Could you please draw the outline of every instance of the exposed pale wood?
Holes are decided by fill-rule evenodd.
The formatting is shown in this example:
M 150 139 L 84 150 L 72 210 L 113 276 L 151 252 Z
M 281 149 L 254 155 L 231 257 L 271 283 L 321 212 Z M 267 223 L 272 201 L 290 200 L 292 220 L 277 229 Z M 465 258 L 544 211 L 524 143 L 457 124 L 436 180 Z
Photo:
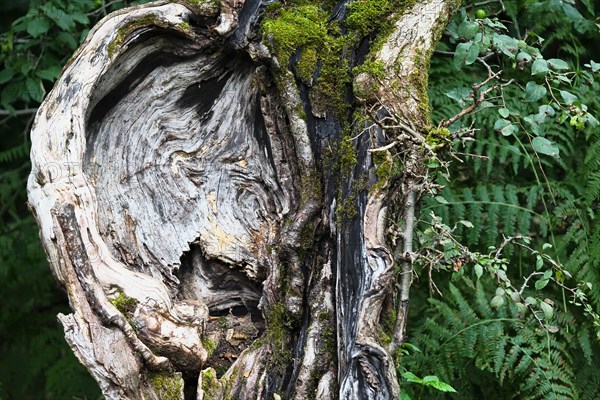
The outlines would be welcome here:
M 258 41 L 257 28 L 265 3 L 258 0 L 224 0 L 220 3 L 183 1 L 159 2 L 110 14 L 94 28 L 38 111 L 32 130 L 32 173 L 28 183 L 29 202 L 41 228 L 40 235 L 55 275 L 68 292 L 73 314 L 59 316 L 69 345 L 100 386 L 107 399 L 155 399 L 162 395 L 153 378 L 162 373 L 175 383 L 184 377 L 187 398 L 255 398 L 392 399 L 400 394 L 392 352 L 403 341 L 410 280 L 402 279 L 399 314 L 401 327 L 391 348 L 381 343 L 380 325 L 385 303 L 394 303 L 395 270 L 392 238 L 387 234 L 391 217 L 406 220 L 403 252 L 409 254 L 413 221 L 423 171 L 422 144 L 414 139 L 428 127 L 413 76 L 421 66 L 415 59 L 427 57 L 437 39 L 431 34 L 446 22 L 453 2 L 441 0 L 419 2 L 395 18 L 395 29 L 375 58 L 383 62 L 389 76 L 373 98 L 362 99 L 351 107 L 371 119 L 375 114 L 399 119 L 392 128 L 384 118 L 355 128 L 358 163 L 346 181 L 323 162 L 323 149 L 339 142 L 342 125 L 326 112 L 312 109 L 306 88 Z M 371 148 L 391 158 L 403 155 L 405 166 L 399 189 L 383 178 L 376 184 Z M 338 202 L 351 196 L 358 215 L 343 221 L 336 212 Z M 371 190 L 355 188 L 361 176 L 370 176 Z M 358 77 L 355 84 L 372 85 L 368 77 Z M 178 385 L 174 397 L 184 397 Z

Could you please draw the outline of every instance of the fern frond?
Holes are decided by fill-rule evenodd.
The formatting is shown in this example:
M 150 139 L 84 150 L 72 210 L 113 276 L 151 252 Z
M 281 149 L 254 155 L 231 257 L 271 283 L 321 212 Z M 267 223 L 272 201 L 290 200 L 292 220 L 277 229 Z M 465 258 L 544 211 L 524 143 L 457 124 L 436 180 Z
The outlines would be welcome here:
M 482 373 L 491 373 L 497 381 L 496 392 L 511 390 L 514 396 L 523 399 L 546 399 L 569 400 L 578 398 L 575 382 L 574 359 L 567 346 L 568 341 L 559 336 L 553 336 L 537 329 L 535 325 L 523 325 L 508 305 L 495 311 L 490 307 L 483 284 L 478 281 L 475 291 L 450 284 L 448 297 L 443 302 L 430 298 L 430 314 L 414 335 L 414 343 L 424 352 L 408 356 L 404 361 L 406 368 L 428 374 L 434 374 L 458 387 L 472 376 L 478 376 Z

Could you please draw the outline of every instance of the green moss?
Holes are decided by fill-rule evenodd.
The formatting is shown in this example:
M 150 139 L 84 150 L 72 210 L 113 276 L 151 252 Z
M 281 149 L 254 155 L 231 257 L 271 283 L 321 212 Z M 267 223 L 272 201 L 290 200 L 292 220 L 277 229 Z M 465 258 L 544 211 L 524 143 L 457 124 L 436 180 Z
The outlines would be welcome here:
M 174 2 L 182 4 L 192 11 L 194 14 L 206 16 L 218 16 L 220 9 L 220 0 L 172 0 Z
M 202 390 L 204 393 L 204 399 L 209 400 L 216 399 L 220 398 L 222 388 L 221 381 L 217 377 L 217 371 L 213 368 L 208 368 L 201 371 L 202 384 L 201 385 Z
M 115 37 L 109 44 L 107 48 L 108 53 L 109 57 L 112 57 L 116 51 L 120 49 L 126 37 L 137 29 L 146 26 L 155 25 L 159 25 L 159 19 L 153 14 L 149 14 L 129 23 L 118 29 Z
M 158 397 L 163 400 L 178 400 L 182 398 L 184 381 L 179 373 L 172 374 L 165 372 L 160 372 L 156 373 L 150 373 L 148 377 L 149 381 Z
M 300 181 L 301 185 L 300 202 L 301 207 L 304 207 L 309 201 L 314 199 L 319 200 L 322 196 L 322 192 L 320 176 L 316 170 L 312 170 L 308 175 L 301 176 Z
M 338 162 L 342 173 L 350 174 L 354 169 L 358 163 L 357 159 L 357 155 L 350 132 L 348 132 L 343 134 L 339 144 L 338 158 Z
M 425 139 L 428 146 L 434 150 L 437 150 L 443 147 L 449 143 L 448 139 L 451 135 L 451 132 L 447 128 L 439 127 L 436 127 L 429 129 L 428 134 Z
M 119 288 L 117 292 L 117 296 L 110 301 L 121 313 L 125 315 L 132 314 L 137 306 L 139 302 L 137 299 L 130 297 L 126 296 L 126 294 Z
M 352 220 L 358 216 L 358 212 L 356 204 L 356 198 L 354 194 L 352 194 L 345 198 L 340 202 L 338 204 L 336 208 L 336 221 L 341 222 Z
M 291 316 L 283 303 L 279 303 L 271 306 L 266 314 L 268 335 L 273 342 L 277 347 L 281 347 L 287 336 L 287 332 L 292 326 Z
M 326 325 L 322 331 L 323 345 L 323 349 L 330 355 L 334 358 L 337 353 L 336 338 L 332 326 L 334 325 Z
M 388 184 L 389 180 L 398 175 L 402 172 L 402 164 L 398 157 L 393 157 L 386 152 L 382 151 L 372 153 L 372 158 L 374 166 L 374 172 L 378 179 L 377 183 L 372 186 L 371 190 L 373 191 L 381 188 Z
M 337 21 L 328 23 L 328 13 L 323 8 L 305 1 L 297 1 L 285 6 L 279 3 L 268 7 L 262 25 L 263 41 L 277 56 L 284 69 L 292 56 L 300 50 L 300 57 L 294 69 L 297 78 L 312 86 L 316 70 L 321 69 L 316 84 L 315 90 L 311 92 L 313 109 L 320 112 L 333 111 L 342 117 L 349 106 L 345 98 L 345 90 L 351 82 L 350 72 L 346 62 L 341 55 L 349 39 L 341 34 L 341 29 Z
M 216 343 L 204 335 L 201 340 L 202 342 L 203 347 L 207 350 L 208 353 L 208 357 L 211 357 L 217 347 Z
M 186 22 L 182 22 L 177 25 L 183 30 L 188 30 L 190 29 L 190 25 Z
M 390 0 L 356 0 L 348 4 L 348 13 L 345 22 L 348 28 L 357 32 L 361 37 L 365 37 L 379 30 L 382 24 L 386 19 L 389 14 L 393 11 L 395 2 Z
M 134 330 L 137 334 L 138 330 L 138 326 L 133 318 L 133 314 L 139 302 L 137 299 L 129 297 L 119 288 L 117 286 L 117 296 L 109 301 L 117 308 L 117 310 L 123 314 L 126 320 Z
M 431 126 L 431 122 L 430 117 L 431 113 L 428 94 L 428 76 L 429 70 L 430 54 L 426 54 L 421 51 L 417 50 L 414 60 L 414 66 L 413 73 L 410 77 L 410 81 L 414 90 L 416 91 L 418 98 L 418 109 L 420 118 L 419 125 L 427 129 Z
M 315 71 L 316 70 L 318 61 L 317 51 L 314 47 L 310 47 L 302 50 L 300 58 L 296 66 L 296 72 L 298 77 L 305 83 L 310 85 L 312 83 Z
M 267 327 L 265 338 L 267 342 L 272 344 L 271 362 L 274 367 L 280 369 L 282 373 L 288 365 L 292 356 L 289 348 L 289 331 L 292 329 L 293 321 L 292 317 L 284 304 L 280 303 L 271 305 L 266 313 Z
M 267 38 L 267 43 L 276 54 L 282 63 L 287 63 L 293 52 L 304 47 L 313 47 L 322 46 L 327 34 L 327 30 L 326 25 L 327 17 L 323 10 L 314 5 L 301 5 L 289 8 L 272 7 L 267 10 L 267 18 L 263 19 L 262 28 L 263 35 Z
M 362 99 L 371 98 L 375 96 L 380 87 L 379 83 L 384 79 L 386 74 L 383 62 L 379 61 L 366 61 L 365 63 L 353 69 L 353 73 L 354 77 L 358 77 L 360 75 L 364 75 L 368 78 L 367 85 L 363 86 L 354 85 L 354 92 L 357 97 Z
M 220 0 L 185 0 L 183 1 L 187 3 L 194 6 L 205 6 L 209 5 L 212 6 L 217 6 L 217 8 L 220 4 Z

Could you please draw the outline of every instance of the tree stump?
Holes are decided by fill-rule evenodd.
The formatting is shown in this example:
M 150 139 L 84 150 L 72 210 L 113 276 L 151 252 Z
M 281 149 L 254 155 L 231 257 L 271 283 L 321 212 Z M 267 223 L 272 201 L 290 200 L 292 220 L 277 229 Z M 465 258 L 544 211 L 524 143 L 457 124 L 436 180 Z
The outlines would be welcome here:
M 59 316 L 69 345 L 100 386 L 106 399 L 281 399 L 395 399 L 399 394 L 394 353 L 404 339 L 411 273 L 412 231 L 416 205 L 421 194 L 430 125 L 427 102 L 427 65 L 436 42 L 458 1 L 388 2 L 384 27 L 362 33 L 348 18 L 369 2 L 340 2 L 327 11 L 318 4 L 282 5 L 279 11 L 260 0 L 187 1 L 157 2 L 112 13 L 95 27 L 67 65 L 38 112 L 32 130 L 32 173 L 28 182 L 29 198 L 54 275 L 68 293 L 73 314 Z M 327 37 L 295 43 L 293 49 L 269 31 L 266 19 L 292 26 L 301 17 L 322 27 Z M 337 54 L 333 62 L 341 79 L 327 77 L 333 69 L 324 54 Z M 308 55 L 315 55 L 317 62 L 301 64 Z

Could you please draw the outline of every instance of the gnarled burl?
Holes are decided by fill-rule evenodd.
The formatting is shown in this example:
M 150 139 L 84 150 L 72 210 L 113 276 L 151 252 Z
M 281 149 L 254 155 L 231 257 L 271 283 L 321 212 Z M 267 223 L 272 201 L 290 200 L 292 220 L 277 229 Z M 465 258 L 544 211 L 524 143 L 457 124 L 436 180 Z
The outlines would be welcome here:
M 41 229 L 41 238 L 57 280 L 68 292 L 73 314 L 58 315 L 72 350 L 97 381 L 107 399 L 273 399 L 394 399 L 399 393 L 393 352 L 404 339 L 410 280 L 413 222 L 427 150 L 422 140 L 428 127 L 426 88 L 426 64 L 440 32 L 457 2 L 446 0 L 399 2 L 389 14 L 389 29 L 381 30 L 378 49 L 372 48 L 373 34 L 342 48 L 340 68 L 347 76 L 368 57 L 380 67 L 383 75 L 355 74 L 354 82 L 337 88 L 347 102 L 344 113 L 312 103 L 322 81 L 320 64 L 315 65 L 312 82 L 297 78 L 296 57 L 281 60 L 271 37 L 262 37 L 260 27 L 269 0 L 184 1 L 154 3 L 110 14 L 91 31 L 40 108 L 32 130 L 32 173 L 28 182 L 29 202 Z M 349 2 L 343 1 L 333 7 L 327 23 L 343 27 Z M 393 320 L 392 331 L 383 335 L 382 319 Z M 375 173 L 388 162 L 393 173 Z M 345 152 L 352 152 L 353 164 L 344 164 Z M 389 230 L 393 219 L 401 221 L 400 229 Z

